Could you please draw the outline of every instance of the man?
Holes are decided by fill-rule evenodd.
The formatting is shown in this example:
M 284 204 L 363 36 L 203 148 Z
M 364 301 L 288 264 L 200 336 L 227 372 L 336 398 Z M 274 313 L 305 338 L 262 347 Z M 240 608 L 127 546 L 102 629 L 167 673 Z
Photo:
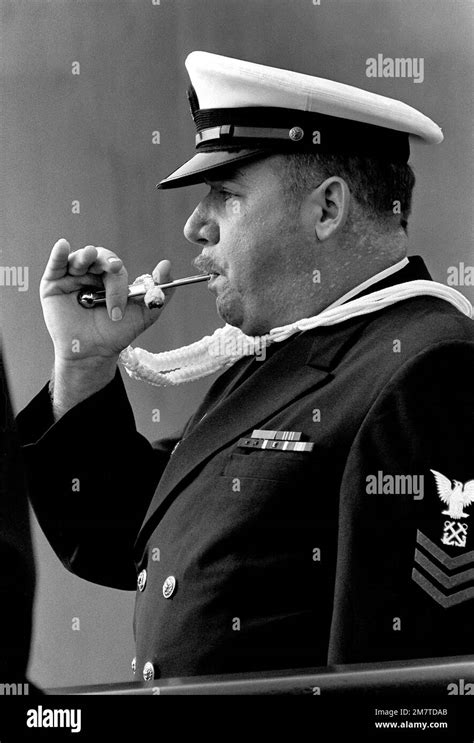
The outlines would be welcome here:
M 138 434 L 116 364 L 121 351 L 160 316 L 162 310 L 126 301 L 128 278 L 123 262 L 111 250 L 89 246 L 72 252 L 66 240 L 56 242 L 42 281 L 43 310 L 56 353 L 51 405 L 46 387 L 19 417 L 35 510 L 52 546 L 70 571 L 88 580 L 123 589 L 138 589 L 134 625 L 137 646 L 136 673 L 146 679 L 470 653 L 473 600 L 474 528 L 469 522 L 474 462 L 472 454 L 474 342 L 470 306 L 458 294 L 433 283 L 420 257 L 407 260 L 407 225 L 414 179 L 408 160 L 410 135 L 431 144 L 442 141 L 441 131 L 430 119 L 404 104 L 337 83 L 196 51 L 186 60 L 192 83 L 190 102 L 196 126 L 197 155 L 159 185 L 167 189 L 205 180 L 211 188 L 186 223 L 185 236 L 202 251 L 195 265 L 211 275 L 219 316 L 248 336 L 277 337 L 269 331 L 284 327 L 283 334 L 266 348 L 266 358 L 242 357 L 219 377 L 181 435 L 151 445 Z M 90 285 L 106 287 L 107 309 L 83 310 L 75 299 L 79 288 Z M 162 261 L 153 274 L 157 283 L 170 280 L 170 264 Z M 454 510 L 456 497 L 465 511 Z

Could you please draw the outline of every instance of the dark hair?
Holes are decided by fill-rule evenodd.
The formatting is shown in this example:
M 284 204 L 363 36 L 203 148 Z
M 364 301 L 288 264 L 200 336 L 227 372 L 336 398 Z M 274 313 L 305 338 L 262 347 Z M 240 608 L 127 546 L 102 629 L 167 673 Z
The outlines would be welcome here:
M 370 157 L 342 154 L 320 153 L 293 153 L 283 156 L 283 168 L 279 169 L 286 194 L 297 200 L 307 192 L 313 189 L 323 180 L 331 176 L 338 176 L 345 180 L 356 201 L 362 206 L 367 217 L 376 221 L 389 219 L 392 223 L 395 215 L 399 215 L 401 225 L 405 230 L 411 209 L 412 193 L 415 182 L 414 172 L 408 163 L 400 162 L 391 162 Z

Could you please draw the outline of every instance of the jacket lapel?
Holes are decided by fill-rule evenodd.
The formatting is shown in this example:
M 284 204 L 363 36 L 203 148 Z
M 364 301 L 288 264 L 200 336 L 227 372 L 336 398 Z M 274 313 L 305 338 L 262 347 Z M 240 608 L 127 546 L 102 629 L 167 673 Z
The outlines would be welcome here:
M 191 417 L 186 426 L 183 432 L 183 439 L 187 436 L 192 429 L 208 414 L 209 410 L 230 393 L 238 384 L 255 362 L 254 357 L 247 357 L 239 361 L 229 369 L 221 374 L 213 384 L 207 393 L 196 411 Z
M 168 507 L 170 498 L 176 492 L 177 488 L 192 476 L 195 470 L 218 451 L 259 425 L 292 402 L 323 383 L 330 375 L 330 370 L 353 338 L 368 322 L 367 318 L 356 319 L 332 328 L 319 328 L 289 339 L 274 349 L 270 357 L 263 361 L 253 360 L 244 364 L 235 377 L 230 377 L 225 385 L 220 384 L 219 395 L 213 395 L 211 390 L 198 412 L 164 471 L 143 523 L 136 545 L 137 549 L 148 532 L 147 524 L 153 515 L 158 516 Z M 239 384 L 238 383 L 253 362 L 256 369 Z M 207 406 L 210 410 L 202 419 L 198 418 Z M 211 407 L 216 397 L 221 401 Z

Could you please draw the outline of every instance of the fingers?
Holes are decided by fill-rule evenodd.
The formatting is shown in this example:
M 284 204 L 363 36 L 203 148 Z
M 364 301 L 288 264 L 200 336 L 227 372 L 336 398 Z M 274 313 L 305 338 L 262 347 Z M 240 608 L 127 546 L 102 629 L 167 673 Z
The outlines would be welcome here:
M 68 266 L 69 256 L 71 249 L 69 242 L 63 238 L 61 238 L 54 244 L 43 275 L 43 279 L 47 281 L 54 281 L 64 277 L 68 272 Z
M 47 281 L 57 281 L 68 275 L 79 278 L 81 285 L 86 281 L 88 274 L 94 286 L 100 276 L 106 291 L 106 306 L 110 318 L 115 321 L 121 320 L 125 312 L 128 295 L 128 274 L 121 259 L 112 251 L 100 246 L 88 245 L 72 252 L 68 241 L 62 238 L 54 244 L 43 278 Z M 156 284 L 168 283 L 172 281 L 170 260 L 162 260 L 156 266 L 152 275 Z M 162 306 L 166 297 L 172 294 L 173 290 L 165 290 L 164 294 L 155 287 L 153 292 L 148 298 L 146 303 L 149 309 L 157 308 Z
M 153 271 L 152 275 L 153 279 L 157 284 L 168 283 L 172 281 L 171 270 L 171 264 L 169 260 L 161 260 L 157 265 Z
M 108 314 L 113 321 L 121 321 L 127 304 L 128 292 L 128 273 L 122 264 L 121 267 L 114 266 L 112 271 L 109 266 L 109 271 L 103 274 L 102 277 L 106 291 L 106 303 Z
M 169 288 L 162 291 L 155 286 L 155 290 L 150 290 L 145 297 L 145 302 L 150 310 L 151 309 L 161 307 L 164 305 L 165 301 L 169 300 L 175 290 Z M 165 259 L 160 261 L 155 268 L 152 273 L 153 280 L 158 284 L 164 284 L 173 281 L 171 270 L 171 264 L 169 260 Z
M 79 277 L 88 274 L 95 274 L 101 276 L 106 292 L 106 306 L 110 318 L 115 321 L 121 320 L 125 311 L 128 293 L 128 275 L 121 259 L 112 251 L 100 246 L 88 245 L 74 252 L 69 255 L 68 274 Z
M 62 238 L 55 243 L 51 252 L 43 277 L 43 281 L 58 281 L 68 276 L 79 278 L 79 286 L 83 286 L 85 281 L 89 280 L 92 285 L 96 285 L 100 277 L 106 291 L 106 305 L 109 316 L 114 320 L 120 320 L 124 314 L 128 293 L 128 275 L 121 259 L 112 251 L 99 246 L 88 245 L 72 252 L 69 242 Z M 74 291 L 76 287 L 72 286 L 68 291 Z
M 75 276 L 81 276 L 90 273 L 98 274 L 119 272 L 123 265 L 122 261 L 116 254 L 109 250 L 102 247 L 96 247 L 92 245 L 88 245 L 71 253 L 69 257 L 68 274 Z

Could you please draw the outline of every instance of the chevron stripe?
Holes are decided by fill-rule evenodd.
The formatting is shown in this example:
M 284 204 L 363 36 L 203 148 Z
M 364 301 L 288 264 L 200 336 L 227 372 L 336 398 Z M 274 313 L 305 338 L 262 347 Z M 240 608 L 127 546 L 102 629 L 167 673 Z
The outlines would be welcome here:
M 474 563 L 474 550 L 455 557 L 451 557 L 443 550 L 434 543 L 425 535 L 419 530 L 417 530 L 417 542 L 427 551 L 449 570 L 453 570 L 457 568 L 470 563 Z
M 412 574 L 412 579 L 433 599 L 444 608 L 448 608 L 457 605 L 474 597 L 474 587 L 468 588 L 457 592 L 448 596 L 445 595 L 427 579 L 414 567 Z
M 447 589 L 449 589 L 466 582 L 470 580 L 474 580 L 474 568 L 449 576 L 426 557 L 426 556 L 416 548 L 415 553 L 415 561 L 419 563 L 425 570 L 428 573 Z

